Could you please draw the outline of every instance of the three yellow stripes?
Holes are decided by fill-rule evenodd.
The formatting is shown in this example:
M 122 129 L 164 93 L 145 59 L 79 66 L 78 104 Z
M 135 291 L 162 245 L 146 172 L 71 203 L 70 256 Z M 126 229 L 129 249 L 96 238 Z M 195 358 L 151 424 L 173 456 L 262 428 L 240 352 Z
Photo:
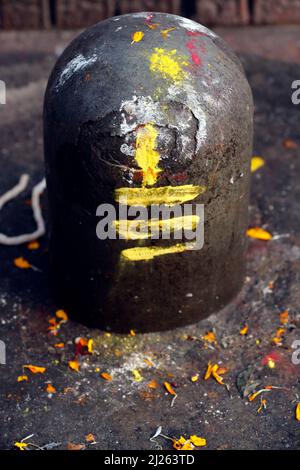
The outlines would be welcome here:
M 149 206 L 162 204 L 168 206 L 183 203 L 194 199 L 207 189 L 203 186 L 186 185 L 171 187 L 173 186 L 167 186 L 155 188 L 148 188 L 144 186 L 153 186 L 156 183 L 158 174 L 161 170 L 158 166 L 160 157 L 159 153 L 156 149 L 156 140 L 159 133 L 151 122 L 138 129 L 137 133 L 136 144 L 135 159 L 142 171 L 143 179 L 141 188 L 131 188 L 125 187 L 116 189 L 115 194 L 115 199 L 118 203 L 130 206 L 141 206 L 145 207 Z M 123 220 L 115 221 L 115 226 L 117 233 L 127 240 L 139 240 L 148 239 L 154 231 L 167 230 L 171 232 L 183 229 L 193 230 L 199 223 L 199 216 L 193 215 L 186 215 L 188 216 L 175 217 L 165 220 L 150 219 L 149 221 L 143 220 Z M 191 248 L 191 244 L 183 243 L 179 243 L 169 247 L 158 247 L 154 246 L 129 248 L 122 251 L 122 256 L 126 259 L 133 261 L 139 261 L 150 260 L 158 256 L 183 252 Z

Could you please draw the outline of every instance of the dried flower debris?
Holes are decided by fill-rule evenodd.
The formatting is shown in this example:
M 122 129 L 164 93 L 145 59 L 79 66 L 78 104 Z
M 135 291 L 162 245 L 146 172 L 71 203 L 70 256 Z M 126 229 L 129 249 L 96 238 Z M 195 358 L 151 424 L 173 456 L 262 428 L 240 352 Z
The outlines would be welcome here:
M 209 362 L 204 376 L 204 380 L 208 380 L 209 378 L 213 377 L 217 383 L 221 385 L 225 385 L 222 375 L 229 371 L 228 370 L 228 369 L 215 363 L 214 365 L 213 363 Z
M 205 438 L 199 437 L 196 435 L 191 435 L 187 440 L 183 435 L 178 438 L 168 436 L 162 433 L 162 428 L 163 427 L 159 426 L 154 435 L 150 439 L 151 442 L 155 442 L 157 445 L 157 438 L 160 437 L 172 442 L 173 448 L 177 450 L 194 450 L 197 448 L 206 447 L 207 443 Z M 163 447 L 157 446 L 161 449 Z

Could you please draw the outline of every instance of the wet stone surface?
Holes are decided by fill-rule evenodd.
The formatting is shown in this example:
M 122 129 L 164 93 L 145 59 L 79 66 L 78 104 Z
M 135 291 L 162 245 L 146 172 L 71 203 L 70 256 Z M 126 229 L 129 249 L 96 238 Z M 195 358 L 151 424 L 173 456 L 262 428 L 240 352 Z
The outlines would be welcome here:
M 295 418 L 295 407 L 300 398 L 299 366 L 292 364 L 292 342 L 300 337 L 300 261 L 299 212 L 298 204 L 300 189 L 299 109 L 290 102 L 291 82 L 300 77 L 300 65 L 296 63 L 263 57 L 264 48 L 255 55 L 244 47 L 240 55 L 253 91 L 255 104 L 255 130 L 254 153 L 263 157 L 267 163 L 253 175 L 249 224 L 266 228 L 276 237 L 268 243 L 251 239 L 248 249 L 247 277 L 242 292 L 226 309 L 194 325 L 162 333 L 139 335 L 108 335 L 98 329 L 90 329 L 71 321 L 61 325 L 56 337 L 50 334 L 48 321 L 61 306 L 54 303 L 49 287 L 47 240 L 41 238 L 38 250 L 30 250 L 26 247 L 0 247 L 1 271 L 0 300 L 0 339 L 6 343 L 6 365 L 0 365 L 1 379 L 1 402 L 0 417 L 2 424 L 0 447 L 6 449 L 30 434 L 35 434 L 30 440 L 40 446 L 60 442 L 59 448 L 67 448 L 68 443 L 84 444 L 93 449 L 154 449 L 156 444 L 148 440 L 161 425 L 165 434 L 172 437 L 196 435 L 206 437 L 208 449 L 292 449 L 299 448 L 300 425 Z M 2 43 L 4 62 L 0 70 L 0 76 L 7 77 L 7 105 L 0 108 L 1 142 L 1 162 L 0 187 L 2 193 L 15 185 L 21 173 L 30 173 L 32 186 L 43 176 L 41 113 L 43 94 L 48 74 L 66 37 L 51 37 L 51 42 L 41 38 L 38 55 L 32 48 L 34 42 L 29 34 L 20 47 L 16 37 L 8 35 Z M 33 230 L 29 188 L 16 200 L 9 203 L 1 212 L 1 233 L 18 234 Z M 80 371 L 76 372 L 68 368 L 68 362 L 74 358 L 76 337 L 93 338 L 94 354 L 78 356 Z M 224 366 L 229 370 L 223 377 L 228 389 L 211 378 L 205 382 L 203 378 L 208 361 Z M 279 314 L 289 309 L 289 323 L 285 325 L 281 347 L 271 342 L 281 324 Z M 29 381 L 17 382 L 26 363 L 46 367 L 44 374 L 33 374 L 26 370 Z M 285 388 L 271 390 L 250 401 L 242 395 L 245 390 L 257 390 L 270 385 Z M 270 36 L 280 37 L 284 50 L 285 34 L 290 38 L 294 30 L 272 28 L 265 33 L 270 44 Z M 14 267 L 14 259 L 22 256 L 42 271 Z M 167 380 L 178 395 L 174 403 L 162 384 Z M 215 332 L 217 345 L 202 339 L 210 330 Z M 239 32 L 230 31 L 230 43 L 239 45 Z M 288 138 L 298 144 L 298 148 L 287 148 L 283 141 Z M 157 438 L 164 449 L 172 448 L 170 441 Z M 84 439 L 91 432 L 97 444 L 87 444 Z M 45 390 L 49 381 L 57 390 L 51 395 Z M 103 372 L 109 373 L 113 380 L 107 381 L 99 376 Z M 266 409 L 256 412 L 261 405 L 261 396 L 266 400 Z M 249 333 L 241 336 L 240 329 L 247 324 Z M 143 380 L 137 381 L 132 371 L 138 371 Z M 153 389 L 147 385 L 155 379 L 158 385 Z M 193 383 L 190 378 L 197 374 L 199 378 Z M 64 343 L 64 348 L 53 347 L 58 343 Z

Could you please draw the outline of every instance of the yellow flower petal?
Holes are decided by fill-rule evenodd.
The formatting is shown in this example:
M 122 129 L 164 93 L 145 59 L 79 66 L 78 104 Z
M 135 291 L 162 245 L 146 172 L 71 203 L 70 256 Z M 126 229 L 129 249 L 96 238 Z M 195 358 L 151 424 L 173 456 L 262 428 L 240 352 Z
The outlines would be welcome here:
M 263 166 L 264 166 L 265 162 L 266 161 L 262 158 L 258 156 L 253 156 L 251 160 L 251 172 L 255 172 L 256 171 Z
M 281 312 L 280 315 L 280 321 L 282 325 L 283 323 L 283 325 L 287 323 L 288 323 L 289 319 L 289 314 L 288 310 Z
M 135 381 L 137 382 L 141 382 L 143 379 L 143 378 L 140 373 L 137 369 L 133 370 L 132 369 L 132 374 Z
M 174 391 L 172 387 L 168 382 L 164 382 L 164 386 L 168 392 L 170 394 L 174 396 L 176 396 L 176 392 Z
M 210 378 L 212 370 L 212 365 L 209 361 L 206 372 L 204 376 L 204 380 L 208 380 L 208 378 Z
M 77 372 L 78 372 L 80 368 L 79 365 L 78 361 L 76 360 L 72 360 L 74 361 L 69 361 L 68 364 L 69 368 Z
M 25 449 L 28 445 L 27 443 L 23 442 L 16 442 L 15 441 L 14 446 L 18 448 L 19 450 L 24 451 Z
M 299 402 L 296 407 L 296 417 L 297 421 L 300 421 L 300 402 Z
M 40 246 L 39 242 L 35 241 L 31 241 L 33 242 L 28 243 L 27 248 L 30 250 L 35 250 L 39 248 Z
M 161 30 L 160 32 L 163 38 L 166 39 L 168 36 L 169 32 L 170 32 L 176 29 L 176 27 L 171 27 L 173 28 L 164 29 L 166 30 Z
M 248 331 L 248 325 L 245 325 L 242 329 L 241 327 L 240 334 L 241 335 L 246 335 Z
M 259 227 L 251 227 L 253 228 L 249 228 L 246 233 L 248 237 L 256 239 L 265 240 L 263 241 L 271 240 L 273 237 L 270 233 L 263 229 Z
M 93 352 L 93 340 L 91 339 L 89 339 L 87 345 L 88 351 L 91 355 Z
M 190 436 L 190 441 L 197 447 L 201 447 L 206 446 L 206 439 L 204 438 L 199 437 L 195 435 L 191 435 L 193 436 Z
M 28 376 L 26 375 L 20 375 L 22 376 L 18 376 L 17 381 L 17 382 L 28 381 Z
M 60 319 L 62 323 L 63 322 L 67 322 L 68 321 L 68 317 L 67 313 L 63 310 L 62 309 L 57 311 L 56 312 L 56 317 Z
M 216 344 L 217 342 L 216 338 L 215 333 L 211 331 L 212 332 L 208 332 L 206 335 L 202 336 L 202 339 L 210 343 L 212 343 Z
M 22 257 L 21 257 L 14 259 L 14 265 L 19 268 L 22 269 L 27 269 L 32 267 L 32 266 L 27 260 Z
M 132 41 L 133 43 L 135 42 L 139 42 L 143 39 L 144 35 L 145 34 L 141 31 L 135 31 L 137 32 L 133 33 L 132 37 Z
M 47 393 L 51 394 L 56 393 L 56 389 L 55 388 L 52 384 L 49 383 L 48 382 L 47 387 L 46 389 Z

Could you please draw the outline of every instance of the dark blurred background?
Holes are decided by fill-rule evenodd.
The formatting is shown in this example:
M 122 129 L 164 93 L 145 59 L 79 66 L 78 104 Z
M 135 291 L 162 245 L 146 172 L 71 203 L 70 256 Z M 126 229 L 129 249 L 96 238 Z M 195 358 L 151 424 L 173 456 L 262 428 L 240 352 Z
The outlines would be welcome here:
M 251 25 L 300 24 L 300 0 L 0 0 L 0 29 L 49 29 L 53 28 L 64 29 L 72 29 L 85 27 L 111 16 L 133 12 L 144 11 L 159 11 L 177 14 L 198 20 L 202 23 L 210 26 L 219 25 Z

